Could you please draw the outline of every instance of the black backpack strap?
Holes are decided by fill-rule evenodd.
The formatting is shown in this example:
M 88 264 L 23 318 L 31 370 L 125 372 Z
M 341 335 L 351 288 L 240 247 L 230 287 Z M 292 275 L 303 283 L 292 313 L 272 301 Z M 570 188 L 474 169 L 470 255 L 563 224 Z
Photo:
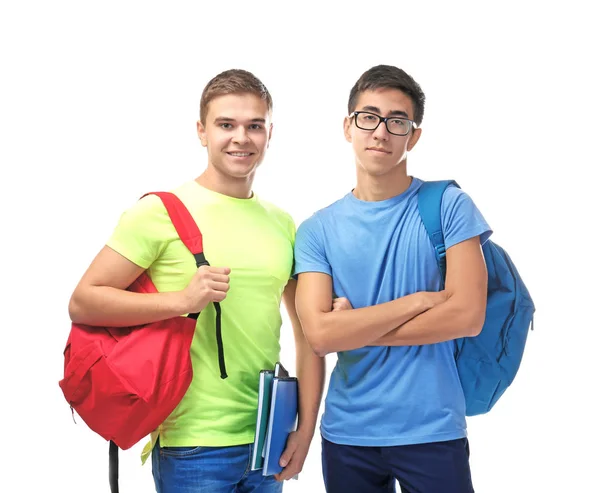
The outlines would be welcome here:
M 118 482 L 119 476 L 119 466 L 118 451 L 118 447 L 111 439 L 109 447 L 109 479 L 110 489 L 111 493 L 119 493 L 119 486 Z

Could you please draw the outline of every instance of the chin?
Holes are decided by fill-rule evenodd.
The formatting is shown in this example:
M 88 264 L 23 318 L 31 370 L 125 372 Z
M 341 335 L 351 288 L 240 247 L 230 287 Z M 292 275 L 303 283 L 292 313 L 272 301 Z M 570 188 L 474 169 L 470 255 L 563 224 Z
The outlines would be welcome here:
M 367 175 L 375 176 L 379 176 L 386 175 L 394 169 L 395 165 L 393 163 L 377 162 L 370 161 L 361 163 L 361 167 Z
M 240 178 L 238 179 L 246 178 L 253 174 L 256 170 L 258 166 L 256 164 L 251 166 L 226 166 L 226 173 L 230 176 L 234 178 Z

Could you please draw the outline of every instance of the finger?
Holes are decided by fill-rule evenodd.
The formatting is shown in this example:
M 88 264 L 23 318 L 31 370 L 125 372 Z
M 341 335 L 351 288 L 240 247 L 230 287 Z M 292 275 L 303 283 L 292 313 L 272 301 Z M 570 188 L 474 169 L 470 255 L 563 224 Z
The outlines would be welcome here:
M 216 267 L 210 266 L 209 268 L 209 272 L 213 273 L 211 274 L 216 274 L 229 275 L 231 271 L 231 269 L 227 267 Z
M 285 449 L 280 458 L 279 463 L 280 466 L 285 468 L 290 462 L 292 458 L 297 447 L 297 444 L 292 442 L 293 443 L 288 443 L 288 444 Z
M 218 291 L 213 291 L 211 297 L 211 301 L 214 302 L 222 302 L 226 297 L 226 292 Z
M 209 287 L 215 291 L 226 292 L 230 289 L 230 285 L 227 283 L 210 281 L 208 284 Z
M 341 311 L 348 308 L 348 307 L 345 303 L 340 301 L 336 301 L 333 305 L 333 311 Z
M 227 275 L 219 274 L 212 274 L 211 272 L 210 277 L 212 281 L 224 283 L 229 283 L 231 278 Z
M 293 460 L 292 462 L 290 462 L 288 466 L 283 469 L 279 474 L 275 476 L 276 480 L 281 481 L 285 481 L 290 479 L 294 476 L 299 473 L 298 467 L 297 466 Z

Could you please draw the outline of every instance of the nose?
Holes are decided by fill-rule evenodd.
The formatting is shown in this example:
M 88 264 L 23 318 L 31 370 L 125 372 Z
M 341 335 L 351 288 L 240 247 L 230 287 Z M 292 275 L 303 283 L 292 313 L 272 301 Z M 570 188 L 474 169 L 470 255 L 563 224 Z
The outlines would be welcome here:
M 242 145 L 247 143 L 249 140 L 247 130 L 244 126 L 240 125 L 236 130 L 236 131 L 232 139 L 234 143 Z
M 373 132 L 373 138 L 376 140 L 382 141 L 386 141 L 389 139 L 389 135 L 390 135 L 387 129 L 386 125 L 384 121 L 380 121 L 379 125 L 378 126 Z

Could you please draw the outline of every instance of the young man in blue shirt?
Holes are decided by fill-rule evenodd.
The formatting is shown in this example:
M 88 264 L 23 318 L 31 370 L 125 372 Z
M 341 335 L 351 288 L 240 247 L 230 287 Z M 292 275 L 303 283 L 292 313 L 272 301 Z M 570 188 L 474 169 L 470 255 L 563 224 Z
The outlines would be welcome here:
M 481 331 L 486 310 L 487 274 L 481 247 L 492 231 L 470 197 L 457 187 L 448 187 L 442 201 L 442 222 L 447 252 L 446 290 L 441 290 L 442 283 L 434 251 L 417 209 L 417 193 L 423 182 L 407 173 L 407 156 L 420 139 L 425 97 L 415 80 L 398 67 L 380 65 L 366 71 L 351 90 L 344 130 L 346 139 L 352 144 L 355 157 L 357 185 L 350 193 L 305 220 L 298 230 L 295 248 L 295 273 L 298 277 L 296 304 L 307 340 L 320 357 L 336 351 L 339 358 L 331 376 L 321 428 L 323 440 L 323 471 L 327 492 L 394 492 L 396 479 L 405 493 L 472 493 L 464 398 L 454 359 L 454 338 L 475 336 Z

